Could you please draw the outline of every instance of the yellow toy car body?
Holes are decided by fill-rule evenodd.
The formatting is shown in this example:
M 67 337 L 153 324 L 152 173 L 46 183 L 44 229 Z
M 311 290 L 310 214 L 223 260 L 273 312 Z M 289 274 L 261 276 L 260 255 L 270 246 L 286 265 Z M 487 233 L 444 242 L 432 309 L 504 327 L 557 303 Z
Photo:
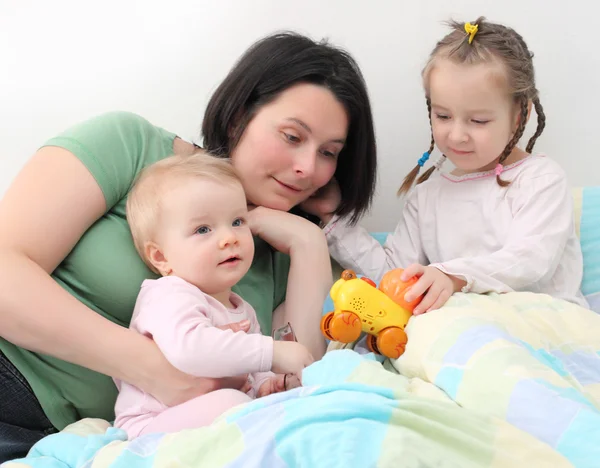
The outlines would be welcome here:
M 416 277 L 406 282 L 400 280 L 403 269 L 396 269 L 388 272 L 382 279 L 378 289 L 369 278 L 358 278 L 352 270 L 345 270 L 331 288 L 330 293 L 334 306 L 334 311 L 327 314 L 322 318 L 321 329 L 325 336 L 331 340 L 347 343 L 355 342 L 360 336 L 361 332 L 367 333 L 367 344 L 370 350 L 390 358 L 397 358 L 404 353 L 407 339 L 404 329 L 412 315 L 412 311 L 421 299 L 419 298 L 409 303 L 404 300 L 406 289 L 417 281 Z

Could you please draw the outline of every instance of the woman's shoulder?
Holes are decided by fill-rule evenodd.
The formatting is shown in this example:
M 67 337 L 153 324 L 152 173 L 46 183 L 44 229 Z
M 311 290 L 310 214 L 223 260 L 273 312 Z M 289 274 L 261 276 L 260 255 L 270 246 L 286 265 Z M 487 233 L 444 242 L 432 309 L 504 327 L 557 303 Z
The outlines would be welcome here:
M 101 114 L 72 126 L 57 136 L 47 141 L 43 146 L 57 146 L 69 151 L 82 162 L 94 177 L 102 190 L 109 208 L 125 196 L 129 190 L 134 179 L 142 168 L 167 156 L 173 152 L 173 145 L 176 135 L 153 124 L 148 120 L 132 112 L 117 111 Z
M 149 147 L 160 146 L 161 150 L 166 147 L 172 152 L 172 145 L 176 135 L 152 123 L 145 118 L 135 113 L 126 111 L 113 111 L 96 115 L 71 126 L 58 135 L 45 142 L 43 146 L 56 146 L 63 147 L 80 157 L 81 153 L 93 153 L 100 155 L 107 151 L 116 151 L 121 154 L 125 152 L 133 154 Z
M 79 122 L 75 123 L 53 138 L 50 141 L 63 138 L 79 138 L 92 137 L 100 134 L 104 137 L 113 135 L 115 137 L 137 136 L 139 132 L 164 131 L 165 130 L 153 124 L 147 119 L 136 113 L 127 111 L 111 111 L 95 115 Z M 120 130 L 126 132 L 120 135 L 116 132 Z
M 116 110 L 114 111 L 109 111 L 97 114 L 76 123 L 63 132 L 67 134 L 79 129 L 90 127 L 117 126 L 126 126 L 132 128 L 155 127 L 149 120 L 134 112 L 121 110 Z

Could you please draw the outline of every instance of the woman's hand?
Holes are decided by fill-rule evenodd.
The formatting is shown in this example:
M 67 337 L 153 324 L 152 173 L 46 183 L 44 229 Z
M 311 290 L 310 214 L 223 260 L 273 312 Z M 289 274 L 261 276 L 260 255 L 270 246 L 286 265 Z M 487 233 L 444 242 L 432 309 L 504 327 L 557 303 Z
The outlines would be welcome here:
M 217 378 L 196 377 L 183 373 L 170 364 L 156 345 L 154 345 L 157 352 L 153 357 L 155 361 L 151 366 L 148 377 L 142 382 L 137 385 L 167 406 L 175 406 L 198 396 L 206 394 L 219 389 L 229 388 L 239 390 L 244 393 L 248 391 L 250 387 L 247 374 L 233 377 Z M 233 323 L 217 328 L 248 332 L 250 325 L 249 320 L 237 323 Z
M 318 217 L 323 223 L 327 224 L 333 216 L 333 214 L 339 206 L 341 202 L 341 190 L 335 178 L 332 178 L 328 184 L 323 187 L 300 205 L 300 208 L 307 213 Z
M 254 207 L 249 213 L 248 220 L 252 233 L 259 236 L 277 250 L 288 255 L 294 246 L 307 244 L 317 242 L 324 236 L 320 228 L 313 223 L 299 216 L 287 212 L 261 207 Z

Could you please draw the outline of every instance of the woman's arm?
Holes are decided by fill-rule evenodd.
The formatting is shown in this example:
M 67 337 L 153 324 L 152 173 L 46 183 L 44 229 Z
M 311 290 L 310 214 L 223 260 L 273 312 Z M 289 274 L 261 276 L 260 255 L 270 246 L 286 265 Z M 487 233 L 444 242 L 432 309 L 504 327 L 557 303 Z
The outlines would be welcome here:
M 262 207 L 258 207 L 251 211 L 250 222 L 253 232 L 282 253 L 289 254 L 291 261 L 285 302 L 274 312 L 273 327 L 277 328 L 288 322 L 292 325 L 298 341 L 307 347 L 315 359 L 322 357 L 326 349 L 325 340 L 320 331 L 320 323 L 323 304 L 332 284 L 331 264 L 326 241 L 320 228 L 307 220 L 292 214 Z
M 149 392 L 166 403 L 174 403 L 211 389 L 216 383 L 211 381 L 201 382 L 182 373 L 171 367 L 152 341 L 128 329 L 115 324 L 102 317 L 78 301 L 59 286 L 50 275 L 75 245 L 83 234 L 106 211 L 106 203 L 101 189 L 85 166 L 71 153 L 58 147 L 45 147 L 37 152 L 21 171 L 0 202 L 0 300 L 0 336 L 21 347 L 71 362 L 131 383 Z
M 326 348 L 325 340 L 320 330 L 320 324 L 322 313 L 323 305 L 332 284 L 332 274 L 331 263 L 325 238 L 321 230 L 315 225 L 309 222 L 308 232 L 293 243 L 290 249 L 290 257 L 291 261 L 286 294 L 286 299 L 284 303 L 283 324 L 289 322 L 292 326 L 298 340 L 308 348 L 315 359 L 319 359 L 324 355 Z

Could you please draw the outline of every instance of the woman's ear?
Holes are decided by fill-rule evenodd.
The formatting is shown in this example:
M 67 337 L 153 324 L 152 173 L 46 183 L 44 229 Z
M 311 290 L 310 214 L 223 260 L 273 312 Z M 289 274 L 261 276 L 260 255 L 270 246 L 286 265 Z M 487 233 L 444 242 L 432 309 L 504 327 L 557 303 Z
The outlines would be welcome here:
M 169 264 L 168 259 L 166 258 L 159 245 L 152 241 L 147 241 L 144 246 L 144 252 L 147 259 L 162 276 L 167 276 L 172 273 L 172 269 Z

